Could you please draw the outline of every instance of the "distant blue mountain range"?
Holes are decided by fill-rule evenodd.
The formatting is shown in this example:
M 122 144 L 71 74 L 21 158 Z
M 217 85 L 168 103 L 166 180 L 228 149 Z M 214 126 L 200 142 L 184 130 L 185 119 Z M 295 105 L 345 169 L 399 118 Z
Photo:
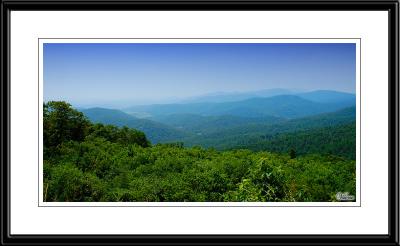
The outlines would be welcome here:
M 275 88 L 273 89 L 269 89 L 247 92 L 217 92 L 199 96 L 180 101 L 179 103 L 196 103 L 213 102 L 213 103 L 230 102 L 239 101 L 257 97 L 270 97 L 280 95 L 292 95 L 300 92 L 297 90 L 291 90 L 279 88 Z
M 237 101 L 223 102 L 209 102 L 187 103 L 165 104 L 161 104 L 138 106 L 134 106 L 123 110 L 126 112 L 135 115 L 147 115 L 151 117 L 155 117 L 163 115 L 180 114 L 196 114 L 206 116 L 229 115 L 245 117 L 271 117 L 294 118 L 307 116 L 327 112 L 331 112 L 342 108 L 356 105 L 356 95 L 342 92 L 321 90 L 317 91 L 286 95 L 288 94 L 261 97 L 259 96 Z M 278 92 L 285 93 L 285 90 L 277 90 L 273 92 L 277 94 Z
M 234 142 L 233 139 L 245 135 L 287 132 L 294 130 L 324 127 L 347 123 L 355 121 L 355 114 L 356 96 L 353 94 L 334 91 L 316 91 L 286 95 L 271 95 L 278 92 L 285 93 L 285 91 L 276 89 L 270 96 L 262 97 L 255 97 L 237 101 L 167 104 L 136 106 L 128 108 L 123 111 L 114 109 L 98 108 L 93 108 L 81 110 L 90 120 L 97 123 L 110 124 L 118 126 L 126 126 L 143 131 L 153 143 L 163 142 L 184 141 L 190 145 L 197 143 L 204 145 L 209 142 L 214 143 L 232 138 L 229 142 Z

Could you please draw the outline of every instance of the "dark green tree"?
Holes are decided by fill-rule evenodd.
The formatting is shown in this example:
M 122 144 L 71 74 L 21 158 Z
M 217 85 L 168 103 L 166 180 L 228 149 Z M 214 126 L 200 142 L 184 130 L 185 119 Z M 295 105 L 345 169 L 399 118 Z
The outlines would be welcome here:
M 47 147 L 57 147 L 60 143 L 71 140 L 76 141 L 82 141 L 84 138 L 90 124 L 90 123 L 82 113 L 73 109 L 70 104 L 62 101 L 51 101 L 44 104 L 43 109 L 44 118 L 43 116 L 44 146 Z
M 289 151 L 290 158 L 292 159 L 296 158 L 296 152 L 294 148 L 291 148 Z

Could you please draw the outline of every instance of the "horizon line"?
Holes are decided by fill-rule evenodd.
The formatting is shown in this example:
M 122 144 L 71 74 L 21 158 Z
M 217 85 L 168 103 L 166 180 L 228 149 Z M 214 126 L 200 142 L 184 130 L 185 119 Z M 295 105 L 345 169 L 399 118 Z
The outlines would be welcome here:
M 141 106 L 161 105 L 176 104 L 186 104 L 209 103 L 221 103 L 242 101 L 247 100 L 253 98 L 266 98 L 280 96 L 295 96 L 299 94 L 306 93 L 322 91 L 337 92 L 341 93 L 355 95 L 356 97 L 356 92 L 352 92 L 336 90 L 325 89 L 309 90 L 304 90 L 296 88 L 295 89 L 281 88 L 272 88 L 268 89 L 264 89 L 244 91 L 217 91 L 206 93 L 201 94 L 193 96 L 180 98 L 168 98 L 160 99 L 167 102 L 157 102 L 141 103 L 129 102 L 129 99 L 125 99 L 108 101 L 101 101 L 84 103 L 80 102 L 71 102 L 65 99 L 59 100 L 53 100 L 55 99 L 47 100 L 43 99 L 43 103 L 54 101 L 64 101 L 69 103 L 75 108 L 96 108 L 121 109 L 125 109 L 130 107 Z M 201 102 L 183 102 L 186 100 L 195 100 L 205 96 L 215 96 L 211 94 L 224 93 L 232 95 L 244 93 L 254 93 L 262 91 L 267 91 L 270 90 L 286 90 L 290 91 L 293 90 L 293 94 L 281 94 L 269 96 L 254 96 L 238 100 L 227 101 L 221 102 L 205 101 Z M 114 106 L 110 107 L 110 105 L 106 106 L 101 106 L 101 104 L 131 104 L 126 106 Z M 153 99 L 149 101 L 154 101 Z M 95 104 L 100 104 L 100 105 Z

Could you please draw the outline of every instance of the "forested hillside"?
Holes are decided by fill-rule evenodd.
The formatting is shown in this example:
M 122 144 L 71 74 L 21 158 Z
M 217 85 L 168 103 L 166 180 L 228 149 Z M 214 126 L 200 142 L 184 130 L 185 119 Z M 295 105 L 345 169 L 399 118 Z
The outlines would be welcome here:
M 287 153 L 294 150 L 297 155 L 301 155 L 313 153 L 325 154 L 341 156 L 346 158 L 356 160 L 356 126 L 354 121 L 353 123 L 335 126 L 325 127 L 308 130 L 286 133 L 281 133 L 274 135 L 263 135 L 241 139 L 231 146 L 227 146 L 228 149 L 249 149 L 255 151 L 269 151 L 281 153 Z
M 212 130 L 215 128 L 207 128 L 208 132 L 203 130 L 205 134 L 194 136 L 189 136 L 182 140 L 187 146 L 194 146 L 199 145 L 205 147 L 213 147 L 219 150 L 223 150 L 235 148 L 239 146 L 243 148 L 251 148 L 245 145 L 247 142 L 250 146 L 255 138 L 258 141 L 263 138 L 270 139 L 279 134 L 294 133 L 299 132 L 310 131 L 311 136 L 306 136 L 303 140 L 312 138 L 313 132 L 315 130 L 324 132 L 324 135 L 336 135 L 328 132 L 332 131 L 337 126 L 353 123 L 355 122 L 356 111 L 355 107 L 350 107 L 335 112 L 322 114 L 301 118 L 276 122 L 278 123 L 251 123 L 238 126 L 228 127 L 222 129 Z M 353 128 L 351 138 L 345 140 L 351 144 L 355 144 L 355 128 Z M 346 149 L 344 156 L 354 156 L 354 148 Z M 334 137 L 328 139 L 332 139 L 334 145 L 341 146 L 340 141 L 346 141 Z M 323 142 L 318 143 L 315 139 L 314 142 L 320 148 L 324 148 Z M 260 145 L 256 150 L 269 150 L 267 149 L 262 149 Z M 296 134 L 294 134 L 293 137 L 296 138 Z M 350 138 L 350 135 L 345 136 Z M 308 144 L 304 142 L 303 144 Z
M 258 117 L 243 117 L 231 115 L 205 116 L 194 114 L 171 114 L 173 115 L 158 116 L 150 118 L 153 121 L 160 122 L 167 125 L 183 130 L 187 132 L 191 132 L 197 135 L 201 135 L 216 132 L 223 130 L 234 127 L 245 126 L 251 124 L 263 123 L 264 124 L 272 124 L 280 122 L 285 122 L 286 120 L 282 118 L 274 117 L 270 116 Z
M 153 121 L 145 119 L 140 119 L 119 110 L 100 108 L 93 108 L 89 109 L 82 110 L 82 111 L 86 117 L 95 123 L 99 123 L 108 124 L 121 127 L 125 126 L 139 130 L 145 132 L 150 141 L 158 143 L 161 142 L 176 141 L 184 137 L 190 136 L 191 134 L 158 122 Z
M 264 139 L 246 143 L 246 149 L 238 149 L 218 151 L 213 148 L 191 147 L 183 147 L 187 143 L 152 144 L 143 132 L 135 129 L 93 123 L 82 113 L 72 108 L 68 103 L 51 101 L 44 104 L 43 127 L 44 150 L 43 177 L 43 196 L 45 201 L 59 201 L 63 202 L 94 201 L 100 202 L 135 201 L 153 202 L 170 201 L 180 202 L 255 201 L 264 202 L 293 201 L 336 201 L 336 192 L 347 192 L 355 196 L 356 181 L 355 162 L 352 155 L 342 154 L 346 152 L 335 147 L 328 147 L 329 151 L 319 151 L 317 146 L 325 146 L 328 135 L 332 138 L 340 137 L 353 138 L 354 126 L 348 119 L 355 116 L 352 108 L 335 113 L 337 117 L 328 114 L 301 119 L 291 120 L 282 125 L 280 131 L 275 129 L 279 126 L 270 123 L 254 124 L 255 129 L 262 129 L 254 132 L 264 134 Z M 216 137 L 232 133 L 234 127 L 226 132 L 214 132 Z M 342 147 L 353 150 L 354 146 L 351 142 Z M 287 151 L 285 141 L 289 142 L 294 146 Z M 304 141 L 312 138 L 310 145 L 301 145 Z M 313 124 L 321 129 L 310 132 Z M 130 118 L 122 123 L 116 124 L 121 126 L 130 122 Z M 344 142 L 336 142 L 338 148 Z M 288 129 L 297 129 L 295 133 Z M 268 137 L 267 132 L 274 134 Z

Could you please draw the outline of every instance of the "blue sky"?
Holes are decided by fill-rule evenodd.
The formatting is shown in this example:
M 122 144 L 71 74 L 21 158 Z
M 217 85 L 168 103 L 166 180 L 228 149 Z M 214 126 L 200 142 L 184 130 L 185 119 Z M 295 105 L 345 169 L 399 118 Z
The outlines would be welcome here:
M 185 98 L 216 92 L 230 92 L 253 91 L 274 88 L 284 88 L 310 91 L 324 89 L 355 93 L 356 65 L 356 45 L 343 43 L 337 44 L 304 44 L 242 43 L 238 44 L 220 43 L 209 44 L 191 43 L 180 44 L 166 43 L 162 44 L 154 43 L 110 44 L 45 43 L 44 48 L 44 100 L 65 100 L 76 106 L 111 104 L 121 106 L 130 106 L 136 104 L 144 104 L 170 102 Z

